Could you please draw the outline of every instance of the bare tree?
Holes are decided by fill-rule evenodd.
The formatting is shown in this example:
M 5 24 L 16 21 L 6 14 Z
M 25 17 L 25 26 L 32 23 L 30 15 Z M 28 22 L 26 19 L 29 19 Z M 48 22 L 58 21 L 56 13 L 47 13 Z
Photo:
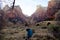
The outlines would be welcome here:
M 13 2 L 12 9 L 14 9 L 15 1 L 15 0 Z

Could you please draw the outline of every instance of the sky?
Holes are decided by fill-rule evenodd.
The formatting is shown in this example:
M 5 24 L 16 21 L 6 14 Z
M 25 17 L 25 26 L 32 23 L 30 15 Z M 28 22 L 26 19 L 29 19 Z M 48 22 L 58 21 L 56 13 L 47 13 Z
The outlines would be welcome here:
M 35 12 L 37 4 L 38 5 L 42 5 L 43 7 L 47 7 L 48 5 L 48 1 L 50 0 L 16 0 L 15 5 L 19 5 L 21 8 L 24 15 L 26 15 L 30 16 Z M 12 0 L 4 0 L 6 1 L 2 0 L 5 2 L 3 2 L 3 6 L 7 4 L 9 4 L 10 7 L 12 4 Z

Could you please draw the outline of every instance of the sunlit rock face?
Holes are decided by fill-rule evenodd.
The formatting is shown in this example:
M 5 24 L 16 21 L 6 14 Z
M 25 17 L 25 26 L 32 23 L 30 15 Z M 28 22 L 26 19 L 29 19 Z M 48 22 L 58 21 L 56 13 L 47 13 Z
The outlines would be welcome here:
M 13 10 L 10 8 L 4 12 L 6 12 L 6 17 L 7 19 L 11 18 L 11 19 L 16 21 L 20 23 L 24 23 L 25 21 L 25 15 L 23 15 L 21 8 L 19 6 L 15 6 Z
M 49 1 L 47 10 L 47 14 L 49 18 L 54 18 L 55 13 L 59 11 L 57 10 L 60 10 L 60 0 L 52 0 L 50 1 Z
M 33 22 L 31 21 L 36 22 L 40 22 L 44 20 L 45 20 L 46 9 L 47 11 L 46 7 L 41 7 L 43 6 L 38 5 L 36 10 L 32 16 L 31 17 L 32 20 L 30 21 Z
M 34 22 L 38 22 L 46 20 L 54 20 L 55 19 L 55 15 L 60 9 L 60 0 L 52 0 L 48 2 L 48 7 L 46 8 L 39 6 L 41 5 L 37 6 L 37 9 L 34 13 L 31 18 L 33 21 Z M 31 22 L 32 22 L 32 21 L 31 20 Z

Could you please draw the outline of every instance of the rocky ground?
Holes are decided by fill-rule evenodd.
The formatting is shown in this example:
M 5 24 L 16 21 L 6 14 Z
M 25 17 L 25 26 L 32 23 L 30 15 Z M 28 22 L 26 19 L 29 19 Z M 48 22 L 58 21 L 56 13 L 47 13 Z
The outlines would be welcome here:
M 27 31 L 26 33 L 26 27 L 19 24 L 13 25 L 15 24 L 9 23 L 11 24 L 7 25 L 7 27 L 4 27 L 0 32 L 0 40 L 25 40 L 27 35 L 26 36 Z M 37 26 L 29 27 L 35 31 L 35 32 L 32 37 L 31 40 L 56 40 L 52 34 L 50 33 L 49 32 L 47 26 L 43 26 L 39 25 L 41 26 Z M 43 28 L 46 27 L 45 29 Z

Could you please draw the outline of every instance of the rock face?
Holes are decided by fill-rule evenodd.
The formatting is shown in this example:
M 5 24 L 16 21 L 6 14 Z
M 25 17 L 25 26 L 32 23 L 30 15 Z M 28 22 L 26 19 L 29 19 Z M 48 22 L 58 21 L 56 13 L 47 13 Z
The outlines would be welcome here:
M 59 9 L 60 11 L 60 7 L 59 3 L 60 5 L 60 0 L 53 0 L 49 1 L 47 9 L 46 7 L 42 7 L 41 5 L 38 5 L 36 10 L 32 16 L 30 17 L 26 17 L 22 12 L 21 8 L 19 6 L 15 6 L 12 12 L 11 6 L 10 8 L 7 4 L 6 7 L 3 8 L 4 11 L 6 15 L 6 19 L 12 18 L 13 20 L 17 21 L 18 19 L 18 22 L 23 23 L 28 22 L 26 23 L 30 22 L 28 23 L 33 23 L 37 22 L 46 21 L 48 19 L 52 19 L 50 18 L 55 19 L 55 15 L 58 11 Z
M 54 18 L 55 13 L 58 12 L 59 8 L 60 10 L 60 6 L 59 3 L 60 5 L 60 0 L 53 0 L 49 1 L 47 10 L 47 14 L 49 18 Z
M 39 5 L 38 5 L 36 10 L 32 16 L 31 17 L 31 22 L 30 20 L 31 24 L 33 21 L 33 23 L 43 21 L 51 20 L 55 20 L 56 16 L 55 18 L 55 14 L 60 10 L 60 6 L 59 3 L 60 5 L 60 0 L 51 0 L 50 2 L 49 0 L 48 7 L 47 8 L 43 7 Z
M 3 10 L 0 10 L 0 30 L 6 25 L 5 20 L 5 15 L 3 14 L 5 14 Z
M 13 10 L 10 8 L 4 12 L 6 12 L 6 17 L 9 21 L 9 18 L 13 20 L 18 21 L 20 23 L 24 23 L 25 21 L 25 15 L 23 15 L 21 8 L 19 6 L 15 6 Z
M 45 20 L 46 8 L 39 5 L 38 5 L 36 10 L 32 16 L 33 17 L 31 17 L 33 22 L 40 22 L 44 20 Z

